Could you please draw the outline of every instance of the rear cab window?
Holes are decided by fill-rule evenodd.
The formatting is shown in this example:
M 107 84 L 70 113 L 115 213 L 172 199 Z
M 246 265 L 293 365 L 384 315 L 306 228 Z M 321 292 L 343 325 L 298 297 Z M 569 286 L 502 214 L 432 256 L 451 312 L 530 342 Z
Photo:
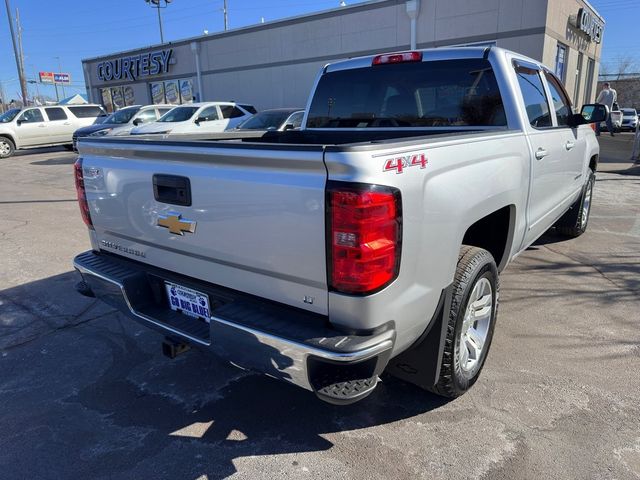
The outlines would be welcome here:
M 101 116 L 106 114 L 103 109 L 99 106 L 93 106 L 89 105 L 87 106 L 71 106 L 67 107 L 74 116 L 78 118 L 93 118 Z
M 306 128 L 364 128 L 459 127 L 506 127 L 507 123 L 503 103 L 492 66 L 487 59 L 465 59 L 461 60 L 444 60 L 391 64 L 329 72 L 321 77 L 309 110 Z

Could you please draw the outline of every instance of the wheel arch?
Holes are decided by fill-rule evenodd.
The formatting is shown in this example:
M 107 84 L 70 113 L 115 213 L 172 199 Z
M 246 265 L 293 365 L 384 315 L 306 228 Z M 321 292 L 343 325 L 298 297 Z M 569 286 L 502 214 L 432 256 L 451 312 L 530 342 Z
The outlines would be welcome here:
M 466 245 L 475 246 L 489 251 L 493 256 L 500 272 L 505 268 L 509 260 L 512 247 L 515 229 L 516 207 L 513 203 L 502 207 L 484 216 L 473 223 L 466 229 L 461 244 Z

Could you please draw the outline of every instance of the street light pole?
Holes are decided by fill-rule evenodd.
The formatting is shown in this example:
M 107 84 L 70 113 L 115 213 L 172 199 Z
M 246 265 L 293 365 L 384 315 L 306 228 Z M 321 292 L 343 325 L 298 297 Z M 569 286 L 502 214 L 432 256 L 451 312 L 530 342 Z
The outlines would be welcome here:
M 227 31 L 228 29 L 228 17 L 227 0 L 224 0 L 223 3 L 223 7 L 224 27 L 224 31 Z
M 62 73 L 61 60 L 59 56 L 53 57 L 58 60 L 59 73 Z M 66 94 L 64 84 L 61 83 L 62 92 L 63 98 L 66 98 Z
M 161 14 L 160 8 L 167 8 L 168 4 L 173 0 L 149 0 L 145 0 L 146 3 L 157 9 L 157 13 L 158 17 L 159 27 L 161 43 L 164 43 L 163 30 Z M 162 6 L 162 1 L 164 1 L 164 6 Z

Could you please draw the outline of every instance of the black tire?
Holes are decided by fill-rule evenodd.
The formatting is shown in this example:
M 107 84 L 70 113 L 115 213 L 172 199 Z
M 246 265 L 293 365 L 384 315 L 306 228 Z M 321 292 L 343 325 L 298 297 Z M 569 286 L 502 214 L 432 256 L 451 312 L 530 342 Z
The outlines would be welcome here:
M 473 386 L 482 371 L 492 340 L 497 314 L 499 291 L 499 279 L 497 267 L 493 256 L 487 251 L 478 247 L 463 246 L 460 252 L 453 285 L 451 306 L 448 317 L 448 322 L 439 378 L 435 386 L 429 388 L 432 392 L 445 397 L 454 398 L 464 393 Z M 465 314 L 469 304 L 470 297 L 475 287 L 482 279 L 487 279 L 491 287 L 492 294 L 490 319 L 481 353 L 474 368 L 467 370 L 462 367 L 460 359 L 461 348 L 466 348 L 461 345 L 461 337 Z
M 583 234 L 587 230 L 591 208 L 593 189 L 595 182 L 595 173 L 591 171 L 589 177 L 583 188 L 581 195 L 566 213 L 556 222 L 555 227 L 557 233 L 568 238 L 575 238 Z M 588 200 L 586 207 L 585 212 L 585 202 Z
M 15 146 L 11 139 L 0 135 L 0 159 L 8 158 L 12 156 L 15 151 Z

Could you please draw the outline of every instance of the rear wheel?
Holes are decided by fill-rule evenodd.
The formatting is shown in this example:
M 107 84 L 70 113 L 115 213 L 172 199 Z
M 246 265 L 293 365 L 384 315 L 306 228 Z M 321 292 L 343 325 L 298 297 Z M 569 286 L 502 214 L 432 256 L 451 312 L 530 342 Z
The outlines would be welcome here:
M 430 390 L 442 396 L 453 398 L 465 393 L 477 380 L 485 362 L 491 343 L 497 314 L 499 287 L 498 271 L 495 261 L 489 252 L 478 247 L 463 246 L 460 253 L 453 286 L 452 301 L 448 317 L 448 322 L 440 373 L 438 381 Z
M 12 156 L 15 150 L 15 146 L 9 138 L 0 136 L 0 158 L 8 158 Z
M 557 222 L 555 226 L 558 233 L 569 238 L 574 238 L 583 234 L 587 229 L 592 201 L 593 189 L 595 182 L 595 174 L 591 171 L 587 182 L 583 188 L 581 195 L 571 207 Z

